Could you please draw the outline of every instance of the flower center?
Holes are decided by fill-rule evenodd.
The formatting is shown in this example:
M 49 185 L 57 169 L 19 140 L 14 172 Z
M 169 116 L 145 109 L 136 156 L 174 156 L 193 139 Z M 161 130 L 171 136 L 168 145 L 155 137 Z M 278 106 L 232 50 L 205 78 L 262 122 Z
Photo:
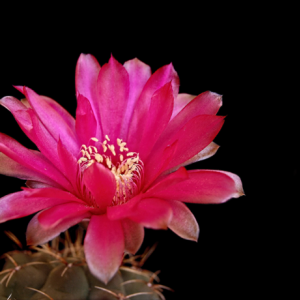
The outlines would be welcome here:
M 81 174 L 94 163 L 100 163 L 112 172 L 116 181 L 116 191 L 112 201 L 112 205 L 119 205 L 125 203 L 137 194 L 140 188 L 142 176 L 143 176 L 143 163 L 140 159 L 138 153 L 134 152 L 129 152 L 129 150 L 126 146 L 126 142 L 123 142 L 122 139 L 117 138 L 116 145 L 117 147 L 111 142 L 109 137 L 105 134 L 105 139 L 102 143 L 95 137 L 91 138 L 88 146 L 83 144 L 81 147 L 81 156 L 78 161 L 79 167 L 80 165 Z

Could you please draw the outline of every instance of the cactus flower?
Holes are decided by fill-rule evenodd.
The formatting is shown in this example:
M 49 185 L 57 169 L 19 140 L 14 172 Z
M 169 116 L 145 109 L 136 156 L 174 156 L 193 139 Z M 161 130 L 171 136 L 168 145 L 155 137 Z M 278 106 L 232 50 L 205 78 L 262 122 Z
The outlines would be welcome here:
M 224 117 L 215 115 L 222 104 L 221 96 L 212 92 L 205 92 L 197 96 L 178 93 L 179 80 L 176 72 L 171 64 L 162 67 L 152 74 L 150 67 L 137 59 L 128 60 L 123 66 L 112 57 L 102 68 L 93 56 L 81 54 L 77 63 L 75 83 L 76 87 L 77 107 L 75 120 L 60 104 L 49 98 L 39 95 L 27 87 L 15 86 L 26 97 L 20 101 L 10 96 L 1 99 L 1 104 L 12 113 L 22 130 L 40 151 L 27 149 L 9 136 L 0 132 L 0 174 L 26 179 L 26 185 L 21 191 L 7 195 L 0 199 L 0 223 L 36 213 L 29 223 L 26 235 L 28 244 L 36 245 L 46 243 L 70 227 L 84 220 L 89 220 L 84 245 L 86 259 L 91 272 L 106 284 L 117 271 L 122 259 L 124 252 L 135 253 L 141 245 L 144 237 L 144 227 L 156 229 L 170 229 L 182 238 L 196 241 L 199 233 L 198 222 L 184 203 L 221 203 L 244 194 L 239 176 L 229 172 L 213 170 L 186 170 L 185 166 L 213 155 L 219 147 L 212 141 L 223 125 Z

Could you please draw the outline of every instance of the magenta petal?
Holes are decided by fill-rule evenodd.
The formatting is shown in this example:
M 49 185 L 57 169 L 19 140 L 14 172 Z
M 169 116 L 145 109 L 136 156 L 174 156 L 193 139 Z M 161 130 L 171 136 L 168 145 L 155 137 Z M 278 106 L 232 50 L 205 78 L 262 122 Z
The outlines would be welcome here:
M 26 189 L 23 191 L 10 194 L 0 199 L 1 206 L 0 215 L 0 223 L 4 222 L 8 220 L 14 219 L 26 216 L 46 208 L 72 201 L 75 201 L 79 203 L 83 203 L 82 201 L 71 194 L 58 189 L 50 188 L 45 188 L 37 190 Z
M 171 63 L 157 70 L 149 79 L 145 85 L 143 90 L 135 106 L 131 120 L 129 129 L 128 134 L 128 144 L 132 149 L 136 149 L 140 143 L 141 136 L 140 132 L 146 127 L 147 115 L 148 115 L 152 97 L 155 92 L 167 83 L 171 81 L 172 82 L 172 86 L 174 98 L 177 97 L 178 90 L 179 86 L 179 79 L 176 72 Z
M 173 215 L 168 227 L 179 236 L 185 239 L 196 241 L 198 240 L 199 232 L 199 226 L 194 216 L 184 203 L 177 201 L 172 201 L 172 200 L 168 202 L 171 206 L 172 207 Z
M 161 199 L 153 198 L 149 198 L 145 199 L 142 199 L 138 204 L 135 209 L 134 215 L 129 216 L 130 219 L 137 223 L 139 223 L 146 227 L 154 229 L 167 229 L 168 226 L 172 218 L 172 209 L 170 205 L 167 201 Z
M 159 177 L 157 179 L 153 184 L 151 188 L 147 189 L 145 192 L 145 197 L 151 197 L 152 193 L 156 193 L 161 190 L 163 190 L 180 182 L 189 178 L 188 173 L 184 167 L 181 167 L 173 173 L 163 176 L 163 178 Z
M 60 187 L 55 182 L 48 177 L 39 173 L 36 171 L 24 166 L 10 158 L 4 154 L 0 152 L 0 174 L 7 175 L 5 176 L 10 176 L 26 180 L 31 180 L 38 181 L 49 184 L 50 185 Z
M 92 274 L 106 284 L 116 273 L 122 261 L 124 250 L 124 235 L 121 222 L 117 221 L 110 221 L 106 215 L 93 215 L 89 224 L 84 242 L 84 246 L 87 264 Z
M 196 97 L 195 95 L 192 95 L 184 93 L 181 93 L 177 95 L 177 96 L 174 100 L 174 106 L 171 118 L 171 121 L 184 107 Z
M 102 129 L 104 135 L 108 135 L 112 141 L 116 141 L 117 138 L 121 138 L 120 133 L 128 98 L 129 92 L 129 76 L 125 68 L 111 56 L 108 64 L 103 65 L 99 73 L 97 84 L 98 89 L 99 107 L 101 118 Z
M 127 141 L 128 128 L 130 123 L 131 118 L 137 101 L 146 83 L 151 75 L 151 68 L 147 65 L 136 58 L 124 63 L 124 67 L 128 73 L 129 77 L 129 82 L 130 86 L 128 100 L 126 107 L 126 111 L 124 112 L 124 116 L 123 123 L 121 131 L 120 136 L 123 140 Z
M 157 91 L 152 97 L 146 126 L 143 132 L 141 132 L 142 136 L 141 142 L 138 151 L 142 160 L 146 159 L 153 147 L 155 143 L 167 125 L 170 119 L 172 113 L 174 101 L 173 94 L 172 85 L 170 81 Z
M 216 143 L 212 142 L 211 143 L 198 153 L 194 156 L 186 161 L 170 169 L 165 171 L 166 174 L 176 171 L 179 167 L 186 166 L 194 163 L 208 158 L 214 155 L 217 151 L 219 147 Z
M 38 219 L 42 212 L 35 215 L 31 220 L 28 225 L 26 235 L 27 245 L 41 245 L 51 240 L 57 236 L 62 232 L 66 231 L 69 228 L 77 224 L 87 217 L 91 217 L 89 213 L 85 213 L 71 218 L 65 218 L 60 221 L 56 226 L 49 228 L 45 229 L 40 223 Z
M 135 197 L 131 199 L 127 202 L 121 205 L 111 206 L 107 207 L 107 215 L 109 219 L 113 221 L 116 220 L 120 220 L 126 218 L 134 213 L 136 206 L 141 200 L 142 199 L 142 195 L 140 194 Z
M 128 219 L 124 219 L 123 221 L 122 219 L 122 227 L 124 232 L 125 244 L 125 251 L 134 254 L 137 252 L 142 244 L 144 237 L 144 229 L 142 225 L 134 222 L 132 220 Z
M 97 123 L 90 103 L 89 100 L 80 94 L 78 94 L 77 97 L 77 101 L 78 103 L 76 113 L 76 131 L 80 144 L 88 144 L 89 141 L 91 137 L 96 137 Z
M 0 151 L 4 153 L 7 156 L 12 159 L 16 162 L 26 167 L 35 171 L 39 174 L 42 174 L 48 177 L 59 185 L 66 189 L 72 189 L 72 187 L 66 178 L 38 151 L 30 150 L 26 148 L 10 137 L 4 134 L 0 133 Z
M 100 110 L 97 89 L 97 81 L 99 73 L 101 68 L 98 62 L 94 56 L 89 54 L 81 54 L 79 58 L 76 66 L 75 77 L 76 95 L 81 94 L 90 101 L 95 117 L 97 121 L 97 137 L 102 140 L 102 132 L 100 118 Z
M 241 181 L 239 177 L 232 173 L 223 171 L 211 170 L 191 170 L 193 171 L 188 171 L 189 179 L 178 183 L 165 189 L 156 192 L 152 190 L 151 196 L 165 199 L 183 201 L 181 202 L 198 203 L 206 204 L 217 203 L 222 203 L 232 198 L 238 198 L 244 194 Z
M 74 117 L 57 102 L 49 97 L 40 95 L 40 99 L 41 98 L 47 102 L 51 107 L 54 110 L 58 113 L 70 129 L 74 132 L 75 132 L 75 121 Z
M 60 158 L 61 170 L 65 176 L 69 180 L 73 187 L 76 193 L 78 188 L 77 183 L 77 178 L 79 166 L 76 159 L 66 148 L 63 144 L 60 138 L 57 144 L 57 150 L 59 158 Z
M 168 144 L 170 141 L 174 140 L 174 137 L 177 133 L 180 130 L 191 120 L 196 117 L 202 115 L 215 115 L 219 109 L 222 104 L 222 96 L 218 94 L 208 91 L 203 93 L 202 93 L 196 97 L 185 106 L 170 122 L 165 130 L 162 134 L 159 140 L 159 144 L 160 143 L 164 142 Z M 197 137 L 201 137 L 200 133 Z
M 77 218 L 78 216 L 85 215 L 92 208 L 88 207 L 84 202 L 84 204 L 73 202 L 68 202 L 70 203 L 65 203 L 57 205 L 43 211 L 39 214 L 38 220 L 42 227 L 46 228 L 44 229 L 52 228 L 58 225 L 62 220 L 66 218 L 67 219 Z
M 43 124 L 49 133 L 53 136 L 56 141 L 58 141 L 59 137 L 62 139 L 67 146 L 69 150 L 73 155 L 77 155 L 79 146 L 77 140 L 76 133 L 72 130 L 61 116 L 47 102 L 32 90 L 30 88 L 24 87 L 24 92 L 27 98 L 40 120 Z
M 194 156 L 202 150 L 211 143 L 216 136 L 220 130 L 224 122 L 224 117 L 209 115 L 201 115 L 196 117 L 191 120 L 178 132 L 174 138 L 174 140 L 178 140 L 178 145 L 173 159 L 168 166 L 168 168 L 172 168 L 179 164 L 183 163 Z
M 107 206 L 111 205 L 116 189 L 116 181 L 114 176 L 112 172 L 101 164 L 97 163 L 94 163 L 84 171 L 83 176 L 83 181 L 85 185 L 89 190 L 92 194 L 95 200 L 96 205 L 102 213 L 106 212 Z

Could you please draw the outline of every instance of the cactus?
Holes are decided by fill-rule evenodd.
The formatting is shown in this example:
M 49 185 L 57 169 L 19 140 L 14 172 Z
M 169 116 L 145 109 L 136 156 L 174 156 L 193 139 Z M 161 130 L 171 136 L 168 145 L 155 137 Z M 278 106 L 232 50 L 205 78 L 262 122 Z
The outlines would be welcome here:
M 72 242 L 69 232 L 64 233 L 63 244 L 61 237 L 56 237 L 52 242 L 39 247 L 33 247 L 29 250 L 14 250 L 3 255 L 6 260 L 3 269 L 0 273 L 0 300 L 50 300 L 117 300 L 133 299 L 148 300 L 166 300 L 162 293 L 162 289 L 171 289 L 162 285 L 152 283 L 159 280 L 157 274 L 140 268 L 153 250 L 154 249 L 146 250 L 144 254 L 137 256 L 125 256 L 122 265 L 116 275 L 106 285 L 93 276 L 90 272 L 85 261 L 82 242 L 83 236 L 83 230 L 79 227 L 76 234 L 76 241 Z M 19 245 L 21 244 L 12 233 L 9 233 L 10 237 Z

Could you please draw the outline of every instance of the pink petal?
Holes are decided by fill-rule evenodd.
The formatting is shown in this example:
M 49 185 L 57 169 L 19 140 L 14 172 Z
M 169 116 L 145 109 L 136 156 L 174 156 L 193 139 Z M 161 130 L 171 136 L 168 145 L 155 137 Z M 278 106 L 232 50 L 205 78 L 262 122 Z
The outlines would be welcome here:
M 58 141 L 59 137 L 62 139 L 67 146 L 69 150 L 73 155 L 77 155 L 80 146 L 79 146 L 75 132 L 71 129 L 65 121 L 57 111 L 50 106 L 47 101 L 42 98 L 32 90 L 24 86 L 24 93 L 30 104 L 49 133 L 53 136 L 56 141 Z
M 184 93 L 181 93 L 177 95 L 177 96 L 174 100 L 174 108 L 172 113 L 171 120 L 181 111 L 184 107 L 196 97 L 195 95 L 192 95 Z
M 146 158 L 151 151 L 155 143 L 159 137 L 166 127 L 170 119 L 172 113 L 174 100 L 172 86 L 170 81 L 157 91 L 156 91 L 152 97 L 148 116 L 147 120 L 147 124 L 142 133 L 141 131 L 142 137 L 141 142 L 138 151 L 142 160 Z
M 93 110 L 90 103 L 88 99 L 80 94 L 78 94 L 77 97 L 77 101 L 78 103 L 76 113 L 76 131 L 80 144 L 84 144 L 87 145 L 91 137 L 95 137 L 96 135 L 97 126 L 97 122 L 95 118 Z
M 187 170 L 183 167 L 180 167 L 179 169 L 172 173 L 162 177 L 158 177 L 151 187 L 143 190 L 145 193 L 145 197 L 151 198 L 152 193 L 153 190 L 156 194 L 159 190 L 163 190 L 171 186 L 172 186 L 181 181 L 186 180 L 189 178 Z
M 194 216 L 184 203 L 177 201 L 172 201 L 172 200 L 168 202 L 171 206 L 172 207 L 173 215 L 171 220 L 168 226 L 171 230 L 181 237 L 185 239 L 196 241 L 198 240 L 199 232 L 199 226 Z
M 116 141 L 117 138 L 120 138 L 120 132 L 127 104 L 129 92 L 129 76 L 125 68 L 111 56 L 108 64 L 103 65 L 99 73 L 97 84 L 98 89 L 99 107 L 101 118 L 102 129 L 104 135 L 108 135 L 112 141 Z
M 39 173 L 38 172 L 24 166 L 10 158 L 4 154 L 0 152 L 0 174 L 7 175 L 5 176 L 10 176 L 26 180 L 31 180 L 40 181 L 48 184 L 54 186 L 58 185 L 52 180 L 48 177 Z
M 203 115 L 215 115 L 218 111 L 222 103 L 222 96 L 208 91 L 200 94 L 196 97 L 183 108 L 170 122 L 165 130 L 162 134 L 159 140 L 159 143 L 165 142 L 167 144 L 174 139 L 178 131 L 182 129 L 189 121 L 198 116 Z
M 74 132 L 75 132 L 75 121 L 74 117 L 57 102 L 49 97 L 40 95 L 40 99 L 41 98 L 47 102 L 51 107 L 53 109 L 61 116 L 69 128 Z
M 167 174 L 175 171 L 180 167 L 189 165 L 194 163 L 208 158 L 214 155 L 218 149 L 219 147 L 216 143 L 212 142 L 210 144 L 194 156 L 181 164 L 178 165 L 164 172 L 167 173 Z
M 97 123 L 97 135 L 98 139 L 102 140 L 102 133 L 100 117 L 100 110 L 97 89 L 97 81 L 99 73 L 101 68 L 98 62 L 95 57 L 89 54 L 81 54 L 79 58 L 76 66 L 75 77 L 76 95 L 80 94 L 89 100 L 95 116 Z
M 93 215 L 89 223 L 84 243 L 84 246 L 87 264 L 92 274 L 106 284 L 116 273 L 122 261 L 124 250 L 124 235 L 121 222 L 117 221 L 110 221 L 106 215 Z
M 211 115 L 201 115 L 196 117 L 191 120 L 174 136 L 174 140 L 178 140 L 178 145 L 172 161 L 169 163 L 168 168 L 172 168 L 186 161 L 194 156 L 210 144 L 220 130 L 224 122 L 224 117 L 217 116 Z M 159 153 L 164 146 L 162 145 L 156 145 L 155 150 Z
M 38 151 L 30 150 L 26 148 L 10 137 L 4 134 L 0 133 L 0 151 L 13 160 L 18 163 L 32 170 L 38 174 L 42 174 L 48 177 L 55 182 L 60 186 L 68 189 L 72 189 L 72 187 L 66 178 Z
M 71 227 L 79 223 L 84 219 L 90 216 L 89 212 L 72 218 L 66 218 L 62 219 L 60 223 L 59 223 L 54 227 L 49 228 L 45 229 L 40 223 L 38 219 L 41 212 L 33 217 L 29 223 L 27 229 L 26 235 L 27 245 L 41 245 L 53 239 L 61 233 L 65 231 Z
M 175 184 L 157 192 L 153 189 L 150 196 L 165 199 L 182 201 L 183 202 L 208 204 L 215 203 L 222 203 L 232 198 L 238 198 L 244 194 L 241 181 L 239 177 L 232 173 L 223 171 L 211 170 L 191 170 L 193 171 L 188 171 L 189 179 Z
M 126 219 L 122 220 L 122 227 L 124 232 L 125 244 L 125 251 L 134 254 L 137 252 L 142 244 L 144 237 L 144 230 L 143 226 L 130 220 L 131 219 Z
M 151 99 L 154 93 L 168 82 L 172 81 L 172 86 L 174 95 L 174 99 L 177 96 L 179 84 L 179 79 L 176 72 L 171 63 L 157 70 L 149 79 L 145 85 L 143 90 L 135 106 L 132 117 L 130 122 L 128 134 L 128 146 L 132 149 L 137 149 L 140 142 L 141 136 L 140 132 L 146 127 L 147 117 L 151 103 Z
M 144 181 L 143 190 L 147 190 L 148 188 L 158 176 L 166 170 L 168 165 L 174 157 L 174 155 L 177 149 L 178 143 L 176 140 L 174 143 L 167 147 L 166 147 L 162 153 L 157 151 L 152 152 L 150 163 L 145 163 L 144 170 Z
M 146 227 L 154 229 L 167 229 L 168 226 L 172 218 L 172 209 L 170 205 L 167 201 L 161 199 L 153 198 L 148 198 L 146 199 L 142 199 L 135 208 L 135 213 L 128 217 L 135 222 L 141 224 Z
M 131 199 L 127 202 L 121 205 L 107 207 L 107 216 L 111 221 L 124 219 L 133 214 L 135 210 L 136 206 L 140 201 L 142 199 L 142 195 L 140 194 Z
M 71 194 L 54 188 L 42 188 L 44 189 L 36 190 L 26 189 L 23 191 L 14 193 L 7 195 L 0 199 L 1 204 L 0 217 L 0 222 L 4 222 L 8 220 L 14 219 L 26 216 L 46 208 L 54 206 L 60 204 L 72 201 L 80 203 L 84 203 L 81 200 L 75 197 Z
M 73 187 L 72 192 L 76 193 L 78 189 L 77 183 L 77 179 L 79 168 L 79 164 L 78 166 L 77 160 L 66 148 L 63 144 L 60 138 L 57 144 L 57 150 L 60 161 L 61 167 L 61 171 L 64 175 L 69 180 Z
M 95 204 L 101 213 L 105 213 L 107 206 L 111 205 L 116 189 L 116 183 L 115 178 L 112 172 L 101 164 L 97 163 L 94 163 L 84 171 L 83 176 L 83 181 L 85 185 L 89 190 L 92 194 L 95 200 Z
M 124 63 L 124 67 L 128 73 L 129 77 L 129 82 L 130 86 L 128 100 L 126 107 L 126 111 L 124 113 L 124 118 L 120 136 L 123 140 L 127 141 L 127 137 L 129 124 L 137 101 L 146 83 L 151 75 L 151 68 L 147 65 L 136 58 Z
M 85 215 L 85 214 L 92 209 L 89 207 L 84 203 L 68 202 L 70 203 L 63 203 L 52 207 L 42 211 L 39 215 L 38 220 L 42 227 L 43 227 L 48 230 L 50 228 L 56 227 L 60 222 L 66 218 L 67 219 L 71 219 L 76 218 L 79 216 Z

